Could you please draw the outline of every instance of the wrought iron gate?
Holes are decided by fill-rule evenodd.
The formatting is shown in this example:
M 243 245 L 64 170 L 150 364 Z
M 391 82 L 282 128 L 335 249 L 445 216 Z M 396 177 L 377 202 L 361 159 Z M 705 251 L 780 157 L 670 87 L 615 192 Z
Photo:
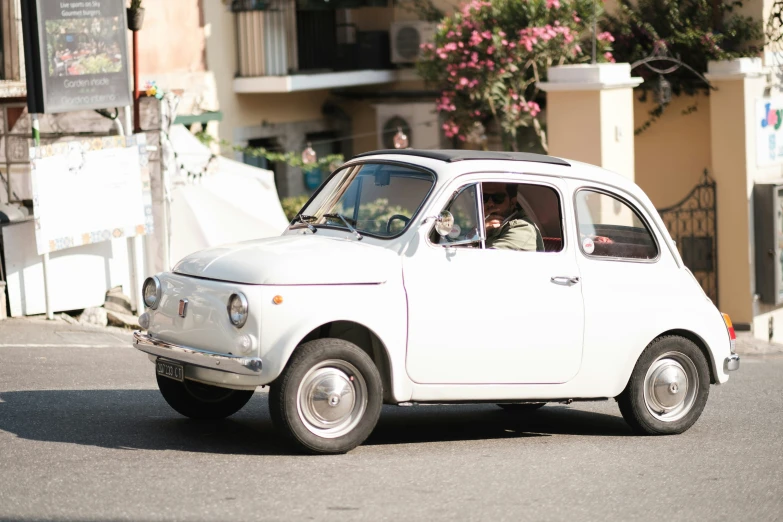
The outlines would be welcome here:
M 675 241 L 680 254 L 685 264 L 692 272 L 706 293 L 717 306 L 718 302 L 717 273 L 717 234 L 716 211 L 716 184 L 705 169 L 703 178 L 682 201 L 672 206 L 658 210 L 671 236 Z

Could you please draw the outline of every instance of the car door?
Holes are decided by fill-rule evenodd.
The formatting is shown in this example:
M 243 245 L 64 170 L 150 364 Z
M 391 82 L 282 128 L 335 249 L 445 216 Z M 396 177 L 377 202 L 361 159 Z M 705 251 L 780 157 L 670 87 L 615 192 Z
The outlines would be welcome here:
M 666 323 L 658 320 L 670 316 L 665 309 L 680 298 L 688 299 L 687 288 L 682 285 L 682 273 L 667 247 L 663 238 L 642 206 L 629 195 L 607 186 L 572 181 L 576 222 L 580 239 L 577 257 L 581 272 L 586 314 L 585 341 L 585 354 L 593 364 L 613 364 L 622 359 L 624 365 L 632 365 L 643 348 L 661 332 Z M 606 357 L 611 357 L 608 361 L 600 363 Z
M 411 379 L 418 383 L 486 384 L 493 383 L 563 383 L 577 374 L 581 362 L 584 313 L 578 268 L 575 258 L 575 242 L 567 236 L 561 237 L 562 247 L 557 252 L 525 252 L 484 248 L 483 215 L 483 203 L 478 196 L 482 184 L 466 181 L 458 183 L 430 208 L 430 214 L 436 214 L 445 207 L 454 210 L 456 226 L 447 240 L 459 243 L 434 244 L 431 223 L 421 227 L 413 243 L 403 257 L 403 273 L 408 302 L 408 337 L 406 368 Z M 543 185 L 555 191 L 562 221 L 573 220 L 573 213 L 568 207 L 567 187 L 558 179 L 527 177 L 513 180 Z M 473 229 L 478 221 L 480 239 L 471 243 L 475 236 Z M 563 233 L 574 227 L 561 226 Z

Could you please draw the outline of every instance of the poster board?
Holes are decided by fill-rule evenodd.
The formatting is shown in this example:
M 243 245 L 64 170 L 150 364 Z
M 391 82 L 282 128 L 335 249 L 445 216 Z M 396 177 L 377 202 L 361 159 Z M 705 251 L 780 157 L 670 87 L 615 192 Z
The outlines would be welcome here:
M 783 164 L 783 97 L 760 98 L 756 100 L 756 108 L 754 121 L 756 149 L 756 164 L 760 167 Z
M 150 177 L 145 135 L 141 134 L 130 137 L 115 136 L 65 142 L 30 148 L 31 175 L 37 249 L 40 254 L 113 239 L 147 234 L 153 231 Z
M 126 106 L 131 104 L 128 70 L 127 31 L 125 0 L 29 0 L 22 3 L 22 12 L 28 97 L 28 108 L 31 113 L 53 113 Z

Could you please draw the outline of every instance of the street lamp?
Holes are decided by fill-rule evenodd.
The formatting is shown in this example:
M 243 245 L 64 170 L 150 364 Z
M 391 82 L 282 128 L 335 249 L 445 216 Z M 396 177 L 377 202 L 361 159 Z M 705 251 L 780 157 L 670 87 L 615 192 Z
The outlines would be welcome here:
M 403 149 L 408 148 L 409 144 L 409 140 L 407 136 L 403 131 L 401 127 L 398 126 L 397 131 L 393 138 L 394 149 Z
M 306 147 L 302 153 L 302 162 L 306 165 L 314 164 L 317 160 L 317 155 L 312 147 L 310 142 L 308 142 Z
M 658 82 L 655 90 L 656 98 L 657 102 L 661 105 L 667 105 L 671 101 L 672 95 L 672 88 L 670 83 L 665 79 L 663 75 L 659 75 Z

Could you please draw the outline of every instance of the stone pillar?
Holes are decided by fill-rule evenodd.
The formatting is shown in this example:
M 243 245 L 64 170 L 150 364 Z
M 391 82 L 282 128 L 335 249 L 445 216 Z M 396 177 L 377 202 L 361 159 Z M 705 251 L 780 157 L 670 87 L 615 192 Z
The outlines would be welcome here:
M 756 164 L 755 139 L 755 101 L 764 95 L 767 77 L 763 72 L 761 60 L 757 58 L 742 58 L 727 61 L 709 62 L 707 77 L 715 88 L 710 95 L 710 118 L 712 175 L 716 182 L 718 306 L 732 317 L 735 324 L 748 325 L 753 322 L 755 276 L 752 232 L 754 228 L 751 203 L 754 181 L 763 178 L 768 168 L 759 169 Z M 776 166 L 773 175 L 780 176 L 780 167 Z
M 634 155 L 633 88 L 643 82 L 641 78 L 631 77 L 629 64 L 600 63 L 596 64 L 556 66 L 549 69 L 547 82 L 539 82 L 538 87 L 547 93 L 546 114 L 549 154 L 596 165 L 618 173 L 630 179 L 634 180 Z

